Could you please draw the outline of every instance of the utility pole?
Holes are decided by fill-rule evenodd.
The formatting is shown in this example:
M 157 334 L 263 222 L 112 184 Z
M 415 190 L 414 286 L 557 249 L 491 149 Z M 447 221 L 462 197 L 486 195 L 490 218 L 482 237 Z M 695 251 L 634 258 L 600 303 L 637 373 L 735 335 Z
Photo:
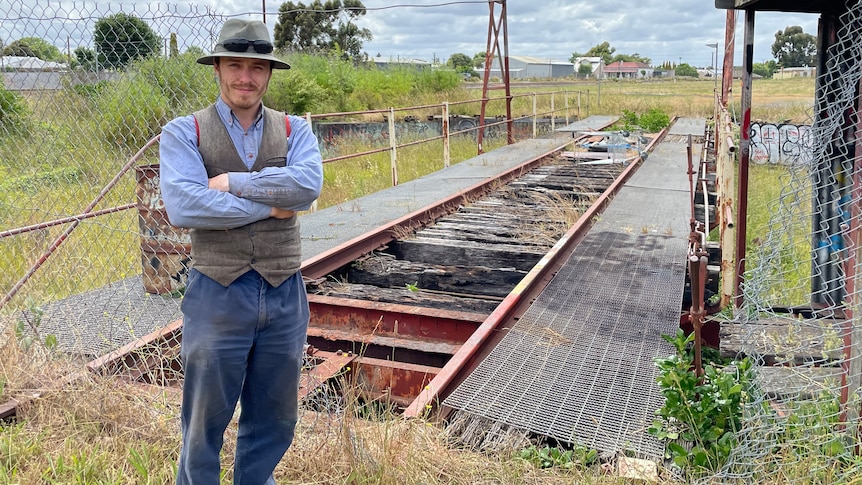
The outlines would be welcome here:
M 717 43 L 712 43 L 704 44 L 708 47 L 714 48 L 715 50 L 714 57 L 712 52 L 711 54 L 712 62 L 711 68 L 712 66 L 712 71 L 714 79 L 714 93 L 717 89 L 717 69 L 718 47 L 719 43 L 715 42 Z

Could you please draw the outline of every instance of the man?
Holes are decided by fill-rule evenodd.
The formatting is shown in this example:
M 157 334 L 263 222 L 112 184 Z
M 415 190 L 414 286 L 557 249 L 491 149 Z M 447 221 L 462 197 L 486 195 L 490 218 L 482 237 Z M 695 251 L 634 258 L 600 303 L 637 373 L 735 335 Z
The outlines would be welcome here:
M 322 162 L 316 138 L 304 118 L 292 116 L 264 107 L 262 101 L 274 69 L 289 69 L 289 65 L 274 57 L 268 30 L 263 22 L 231 19 L 224 24 L 212 53 L 196 61 L 213 67 L 221 91 L 216 103 L 194 114 L 174 119 L 163 128 L 160 143 L 160 189 L 171 224 L 191 229 L 193 263 L 182 303 L 183 325 L 181 356 L 184 372 L 181 420 L 183 445 L 178 463 L 177 484 L 218 484 L 224 432 L 239 400 L 240 408 L 233 483 L 240 485 L 274 484 L 272 472 L 292 442 L 296 423 L 299 380 L 309 315 L 305 289 L 299 270 L 301 261 L 300 238 L 296 211 L 308 209 L 322 188 Z

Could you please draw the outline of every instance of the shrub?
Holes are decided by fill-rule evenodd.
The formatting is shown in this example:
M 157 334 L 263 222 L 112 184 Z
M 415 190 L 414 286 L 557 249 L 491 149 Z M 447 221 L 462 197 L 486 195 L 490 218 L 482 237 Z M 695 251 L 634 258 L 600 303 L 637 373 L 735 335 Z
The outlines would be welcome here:
M 16 93 L 6 89 L 0 78 L 0 129 L 7 133 L 21 127 L 27 116 L 27 109 L 22 97 Z
M 632 130 L 636 128 L 640 128 L 648 132 L 653 133 L 658 132 L 670 124 L 670 117 L 660 109 L 656 108 L 651 108 L 645 113 L 641 115 L 627 109 L 623 109 L 623 113 L 619 122 L 624 130 Z
M 640 116 L 638 123 L 642 128 L 648 132 L 653 133 L 658 132 L 670 124 L 670 117 L 660 109 L 656 108 L 652 108 L 644 114 Z
M 153 57 L 138 61 L 133 64 L 131 71 L 135 71 L 144 81 L 153 85 L 169 100 L 171 118 L 184 115 L 207 106 L 214 101 L 218 93 L 218 86 L 214 79 L 213 67 L 196 64 L 197 52 L 188 52 L 176 57 Z
M 454 71 L 442 70 L 420 70 L 417 76 L 416 90 L 420 92 L 445 92 L 457 88 L 460 84 L 461 78 L 460 74 Z
M 325 103 L 326 93 L 309 75 L 301 71 L 291 69 L 286 72 L 274 74 L 271 80 L 264 102 L 266 106 L 289 113 L 298 115 L 314 111 Z
M 112 84 L 95 102 L 99 115 L 98 128 L 102 139 L 114 146 L 128 149 L 133 152 L 141 147 L 154 136 L 160 133 L 162 126 L 171 118 L 170 99 L 156 86 L 139 76 L 127 76 Z
M 102 80 L 95 83 L 79 84 L 72 86 L 72 90 L 78 95 L 87 98 L 92 99 L 96 98 L 111 84 L 107 81 Z
M 356 90 L 357 72 L 352 63 L 341 58 L 336 54 L 315 56 L 309 55 L 295 55 L 290 57 L 289 62 L 292 68 L 302 72 L 311 79 L 321 88 L 323 94 L 320 107 L 323 111 L 338 112 L 350 111 L 358 109 L 351 100 L 351 94 Z
M 693 367 L 694 353 L 691 345 L 695 334 L 687 335 L 680 329 L 674 337 L 662 336 L 675 346 L 676 353 L 667 358 L 655 360 L 659 370 L 658 383 L 666 402 L 656 413 L 658 417 L 649 428 L 648 432 L 667 442 L 667 454 L 676 466 L 695 475 L 717 470 L 726 462 L 737 443 L 745 402 L 753 384 L 752 364 L 749 358 L 733 362 L 726 369 L 735 369 L 735 373 L 705 363 L 703 370 L 704 376 L 697 376 Z M 683 447 L 682 443 L 691 443 L 690 449 Z

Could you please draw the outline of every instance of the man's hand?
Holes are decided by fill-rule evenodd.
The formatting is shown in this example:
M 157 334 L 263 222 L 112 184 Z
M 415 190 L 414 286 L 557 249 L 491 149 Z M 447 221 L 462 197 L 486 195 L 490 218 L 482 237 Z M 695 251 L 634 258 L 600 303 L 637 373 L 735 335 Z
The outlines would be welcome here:
M 295 215 L 295 211 L 272 207 L 270 217 L 278 219 L 286 219 L 291 217 Z
M 208 188 L 218 190 L 224 192 L 229 192 L 229 174 L 226 172 L 209 179 L 208 184 Z

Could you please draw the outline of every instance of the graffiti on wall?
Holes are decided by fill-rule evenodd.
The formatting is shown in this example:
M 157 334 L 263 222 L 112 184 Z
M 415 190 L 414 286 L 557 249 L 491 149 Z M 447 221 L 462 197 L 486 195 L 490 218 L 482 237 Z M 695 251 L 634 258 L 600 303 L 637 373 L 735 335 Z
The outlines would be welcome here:
M 750 158 L 754 163 L 763 164 L 779 164 L 788 165 L 807 164 L 811 160 L 813 140 L 810 126 L 785 123 L 779 124 L 752 122 L 750 134 L 751 146 Z

